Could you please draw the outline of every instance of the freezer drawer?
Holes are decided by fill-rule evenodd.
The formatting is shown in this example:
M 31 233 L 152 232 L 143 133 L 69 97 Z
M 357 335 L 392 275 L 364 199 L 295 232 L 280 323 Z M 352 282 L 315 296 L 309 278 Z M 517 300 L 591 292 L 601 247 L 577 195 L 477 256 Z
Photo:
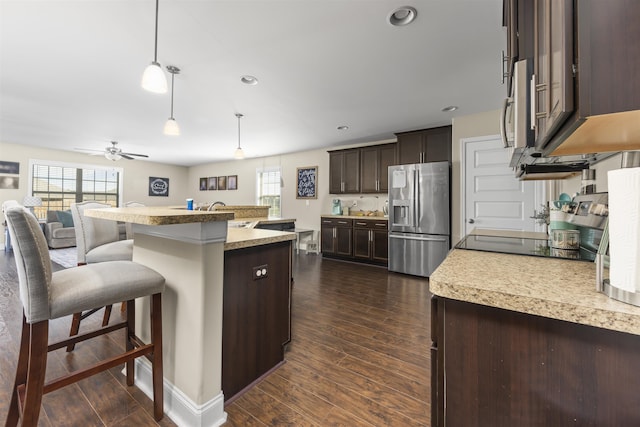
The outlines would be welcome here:
M 450 237 L 447 235 L 424 235 L 405 233 L 389 233 L 389 257 L 388 270 L 392 271 L 425 277 L 429 277 L 445 258 L 449 252 L 450 246 Z

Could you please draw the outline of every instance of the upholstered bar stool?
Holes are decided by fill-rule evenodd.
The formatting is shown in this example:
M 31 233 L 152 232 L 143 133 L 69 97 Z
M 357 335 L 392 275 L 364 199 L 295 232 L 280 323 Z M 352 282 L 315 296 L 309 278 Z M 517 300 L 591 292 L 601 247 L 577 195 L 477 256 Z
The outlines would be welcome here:
M 23 207 L 15 207 L 7 210 L 5 214 L 12 239 L 19 281 L 19 293 L 23 308 L 23 323 L 18 362 L 6 426 L 16 426 L 21 418 L 23 426 L 37 426 L 38 419 L 43 395 L 126 362 L 127 385 L 134 385 L 134 359 L 145 355 L 152 361 L 152 370 L 155 420 L 163 419 L 162 317 L 161 296 L 165 286 L 165 278 L 152 269 L 131 261 L 114 261 L 99 263 L 52 272 L 50 259 L 45 237 L 35 217 Z M 123 328 L 125 329 L 125 351 L 121 354 L 53 380 L 45 384 L 45 377 L 48 352 L 96 337 Z M 115 303 L 127 301 L 126 319 L 121 322 L 81 334 L 56 343 L 48 343 L 49 320 Z M 135 298 L 151 296 L 151 342 L 145 345 L 135 334 Z
M 70 208 L 74 223 L 76 238 L 78 265 L 120 260 L 131 261 L 133 252 L 133 240 L 119 240 L 120 233 L 117 222 L 88 217 L 83 214 L 86 209 L 97 209 L 110 208 L 112 205 L 91 201 L 71 204 Z M 101 307 L 82 313 L 74 313 L 70 329 L 70 336 L 77 335 L 81 321 L 102 308 Z M 109 322 L 112 306 L 105 306 L 102 325 L 106 326 Z M 67 351 L 71 351 L 75 348 L 73 344 L 68 346 Z

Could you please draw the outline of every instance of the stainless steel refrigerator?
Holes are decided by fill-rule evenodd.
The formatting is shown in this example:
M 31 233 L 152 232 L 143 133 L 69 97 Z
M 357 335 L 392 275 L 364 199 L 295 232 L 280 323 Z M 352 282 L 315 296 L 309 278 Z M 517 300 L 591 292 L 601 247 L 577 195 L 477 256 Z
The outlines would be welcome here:
M 450 248 L 450 162 L 427 163 L 393 166 L 388 167 L 389 209 L 389 260 L 388 269 L 392 271 L 425 277 L 429 277 L 444 259 Z

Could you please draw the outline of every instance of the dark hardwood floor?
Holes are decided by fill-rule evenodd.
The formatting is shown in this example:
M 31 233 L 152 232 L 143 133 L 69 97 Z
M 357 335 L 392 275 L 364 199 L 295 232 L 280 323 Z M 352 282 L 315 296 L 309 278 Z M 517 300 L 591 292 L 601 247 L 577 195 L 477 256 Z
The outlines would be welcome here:
M 323 259 L 319 256 L 302 254 L 294 258 L 293 337 L 285 356 L 287 362 L 250 390 L 225 408 L 228 414 L 227 426 L 332 426 L 426 426 L 430 424 L 429 298 L 427 280 L 388 272 L 382 268 Z M 154 426 L 151 401 L 135 387 L 126 387 L 120 366 L 111 370 L 44 396 L 39 426 Z M 17 355 L 21 316 L 14 260 L 11 252 L 0 255 L 0 421 L 5 420 Z M 112 354 L 124 343 L 123 335 L 117 333 L 79 345 L 70 355 L 59 349 L 50 355 L 47 375 L 60 375 L 99 357 Z M 53 338 L 67 336 L 70 318 L 52 321 L 51 334 Z M 175 425 L 166 417 L 159 425 Z M 100 321 L 99 313 L 86 323 Z

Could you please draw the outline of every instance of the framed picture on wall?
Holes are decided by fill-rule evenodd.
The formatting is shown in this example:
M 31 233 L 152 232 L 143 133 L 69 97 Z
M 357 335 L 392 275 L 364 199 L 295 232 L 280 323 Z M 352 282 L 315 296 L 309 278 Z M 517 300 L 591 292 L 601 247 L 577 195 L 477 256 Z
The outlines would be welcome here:
M 218 189 L 217 185 L 217 181 L 218 177 L 209 177 L 208 180 L 208 189 L 211 190 L 216 190 Z
M 168 197 L 169 193 L 169 178 L 149 177 L 149 196 L 157 196 Z
M 318 166 L 313 166 L 311 167 L 303 167 L 297 168 L 297 175 L 296 198 L 299 199 L 317 199 L 317 178 Z
M 208 189 L 208 178 L 206 177 L 204 177 L 199 179 L 199 187 L 200 191 L 203 191 Z
M 232 176 L 227 176 L 227 186 L 228 190 L 237 190 L 237 175 L 230 175 Z
M 217 187 L 218 185 L 218 190 L 226 190 L 227 188 L 227 177 L 225 176 L 219 176 L 218 178 L 218 182 Z

